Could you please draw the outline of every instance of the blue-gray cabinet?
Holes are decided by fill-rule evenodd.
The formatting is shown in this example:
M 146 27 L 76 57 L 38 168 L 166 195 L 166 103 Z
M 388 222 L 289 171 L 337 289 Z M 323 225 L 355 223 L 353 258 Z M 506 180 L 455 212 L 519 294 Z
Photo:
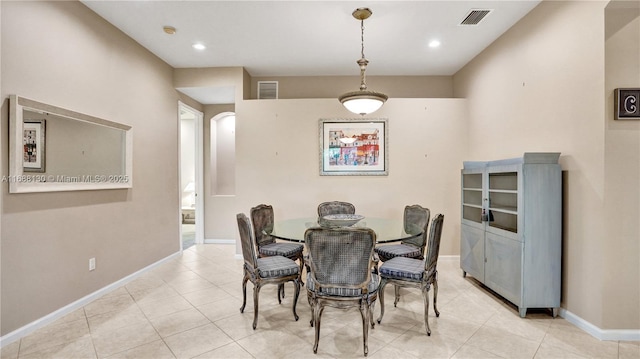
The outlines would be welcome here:
M 558 160 L 561 153 L 525 153 L 522 157 L 492 161 L 464 161 L 462 172 L 462 184 L 460 264 L 464 276 L 469 275 L 517 306 L 521 317 L 525 316 L 528 308 L 551 308 L 555 317 L 560 306 L 561 285 L 562 225 L 562 175 Z

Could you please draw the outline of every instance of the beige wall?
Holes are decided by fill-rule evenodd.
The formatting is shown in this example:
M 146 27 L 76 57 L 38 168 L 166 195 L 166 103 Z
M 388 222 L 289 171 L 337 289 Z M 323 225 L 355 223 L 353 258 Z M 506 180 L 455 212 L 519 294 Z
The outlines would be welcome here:
M 467 98 L 469 107 L 469 159 L 489 159 L 517 155 L 525 151 L 558 151 L 562 153 L 561 162 L 564 171 L 563 272 L 562 308 L 602 329 L 640 329 L 638 285 L 638 182 L 638 124 L 621 124 L 606 120 L 605 103 L 610 100 L 610 91 L 605 89 L 605 2 L 598 1 L 584 2 L 545 1 L 454 76 L 455 96 Z M 624 138 L 615 154 L 625 156 L 610 156 L 609 140 Z M 608 201 L 628 195 L 632 197 L 619 207 Z M 619 223 L 633 223 L 620 230 Z M 623 183 L 614 183 L 620 176 Z M 638 85 L 637 77 L 633 84 Z
M 356 76 L 345 76 L 307 77 L 302 76 L 298 77 L 254 77 L 251 81 L 251 99 L 257 99 L 257 81 L 278 81 L 279 99 L 328 98 L 336 99 L 340 95 L 347 92 L 359 90 L 360 78 Z M 392 98 L 453 98 L 453 76 L 367 76 L 367 84 L 369 90 L 381 92 Z
M 250 208 L 261 203 L 274 205 L 276 218 L 283 219 L 304 216 L 313 217 L 317 212 L 317 203 L 330 200 L 345 200 L 353 203 L 362 215 L 401 218 L 404 205 L 420 204 L 431 209 L 432 213 L 445 213 L 445 222 L 441 254 L 450 255 L 459 253 L 460 193 L 459 185 L 461 164 L 467 155 L 465 99 L 402 99 L 392 98 L 374 116 L 389 119 L 389 176 L 319 176 L 319 145 L 318 122 L 319 118 L 354 118 L 334 99 L 276 100 L 253 100 L 240 102 L 236 106 L 236 197 L 207 197 L 207 210 L 211 209 L 215 214 L 207 213 L 207 238 L 237 238 L 237 228 L 234 224 L 234 215 L 239 212 L 248 213 Z
M 640 157 L 640 120 L 614 121 L 614 89 L 628 87 L 640 88 L 640 2 L 614 1 L 608 5 L 605 14 L 605 119 L 604 123 L 605 139 L 605 181 L 604 186 L 605 234 L 603 249 L 604 257 L 603 300 L 604 306 L 603 327 L 614 328 L 640 328 Z
M 153 55 L 78 2 L 23 2 L 1 1 L 1 10 L 2 136 L 2 175 L 8 175 L 7 131 L 8 125 L 8 95 L 13 94 L 133 126 L 133 188 L 129 190 L 84 191 L 51 193 L 9 194 L 7 184 L 2 182 L 1 255 L 1 334 L 5 335 L 147 266 L 179 250 L 178 139 L 177 103 L 178 97 L 172 83 L 172 69 Z M 88 259 L 96 257 L 97 269 L 89 273 Z

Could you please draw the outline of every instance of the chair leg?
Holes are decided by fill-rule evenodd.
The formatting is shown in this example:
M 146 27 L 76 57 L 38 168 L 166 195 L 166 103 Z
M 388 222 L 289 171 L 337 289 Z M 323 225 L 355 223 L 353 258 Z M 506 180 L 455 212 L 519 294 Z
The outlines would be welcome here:
M 436 317 L 439 317 L 440 314 L 437 308 L 437 301 L 438 287 L 437 278 L 433 280 L 434 295 L 433 304 Z
M 300 291 L 300 283 L 298 280 L 294 280 L 294 291 L 295 289 L 294 295 L 294 299 L 292 307 L 295 320 L 298 321 L 299 317 L 296 312 L 296 308 L 299 295 Z
M 259 308 L 258 302 L 260 287 L 260 285 L 255 285 L 254 283 L 254 294 L 253 292 L 254 300 L 254 314 L 253 329 L 255 330 L 257 326 L 258 316 L 258 306 Z
M 368 352 L 368 335 L 369 323 L 370 311 L 369 313 L 370 308 L 368 303 L 366 299 L 361 299 L 360 306 L 360 310 L 362 319 L 363 333 L 363 344 L 364 356 L 367 356 Z
M 314 310 L 314 316 L 313 320 L 315 324 L 314 326 L 315 328 L 315 340 L 313 349 L 314 353 L 318 353 L 317 352 L 319 341 L 320 333 L 321 317 L 324 307 L 316 303 Z
M 280 284 L 278 284 L 278 301 L 280 305 L 281 303 L 281 299 L 285 297 L 284 284 L 282 283 Z
M 314 300 L 311 295 L 309 291 L 307 294 L 307 296 L 308 302 L 310 306 L 311 312 L 310 326 L 313 327 L 314 325 L 314 318 L 315 305 Z
M 373 318 L 373 316 L 375 305 L 375 300 L 374 302 L 370 302 L 369 317 L 370 325 L 372 329 L 375 328 L 375 322 Z
M 394 303 L 394 307 L 396 307 L 398 302 L 399 302 L 400 294 L 400 287 L 396 285 L 394 285 L 395 298 Z
M 383 278 L 380 283 L 380 285 L 378 291 L 378 295 L 380 302 L 380 315 L 378 319 L 377 320 L 378 324 L 380 324 L 384 314 L 384 290 L 387 283 L 387 279 Z
M 429 336 L 431 335 L 431 331 L 429 325 L 428 318 L 429 298 L 428 294 L 429 288 L 427 283 L 427 286 L 423 287 L 422 292 L 423 292 L 424 310 L 424 317 L 427 334 Z
M 243 297 L 243 303 L 240 309 L 240 312 L 243 313 L 246 305 L 246 285 L 249 278 L 248 277 L 246 273 L 245 272 L 245 277 L 244 275 L 242 285 Z
M 300 256 L 297 258 L 299 262 L 299 277 L 300 285 L 303 286 L 305 285 L 304 281 L 302 280 L 302 276 L 304 265 L 305 267 L 304 257 L 301 253 Z

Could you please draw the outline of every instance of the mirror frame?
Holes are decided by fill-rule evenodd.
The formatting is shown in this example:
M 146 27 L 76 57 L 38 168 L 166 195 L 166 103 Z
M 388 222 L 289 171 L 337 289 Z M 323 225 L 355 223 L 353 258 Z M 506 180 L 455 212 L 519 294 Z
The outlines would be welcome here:
M 111 189 L 127 189 L 133 187 L 132 166 L 133 132 L 131 126 L 110 121 L 32 100 L 16 95 L 11 95 L 9 106 L 10 113 L 9 144 L 10 148 L 9 163 L 9 175 L 8 180 L 10 193 L 52 192 L 63 191 L 98 190 Z M 109 128 L 123 130 L 125 135 L 124 175 L 101 176 L 90 181 L 52 181 L 56 178 L 48 178 L 54 175 L 47 175 L 35 172 L 25 172 L 23 168 L 23 137 L 24 125 L 23 110 L 31 110 L 55 115 L 78 121 L 104 126 Z

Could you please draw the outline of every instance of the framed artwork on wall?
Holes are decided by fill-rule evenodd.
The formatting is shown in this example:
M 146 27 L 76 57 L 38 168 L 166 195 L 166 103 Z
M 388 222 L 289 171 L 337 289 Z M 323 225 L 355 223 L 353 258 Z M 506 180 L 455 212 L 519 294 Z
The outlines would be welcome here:
M 23 127 L 23 172 L 45 172 L 45 128 L 46 122 L 43 118 L 42 120 L 25 120 Z
M 388 176 L 388 119 L 371 119 L 362 118 L 358 119 L 319 119 L 319 158 L 320 176 L 338 176 L 342 175 L 357 176 Z
M 640 120 L 640 88 L 619 88 L 615 90 L 615 106 L 616 110 L 615 117 L 616 120 L 626 120 L 624 119 Z

